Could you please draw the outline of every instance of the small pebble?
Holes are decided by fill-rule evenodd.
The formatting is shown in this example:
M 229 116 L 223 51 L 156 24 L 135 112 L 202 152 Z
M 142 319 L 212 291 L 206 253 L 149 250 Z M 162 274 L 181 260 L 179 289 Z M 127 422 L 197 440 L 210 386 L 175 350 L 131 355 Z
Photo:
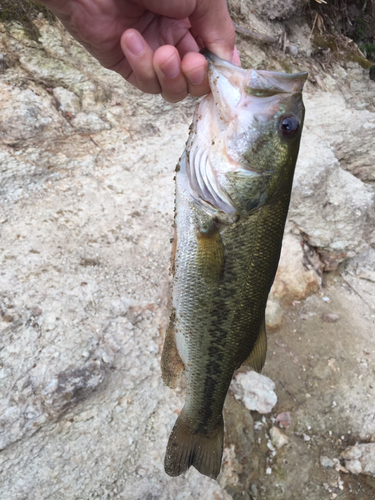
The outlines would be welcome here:
M 323 321 L 330 323 L 334 323 L 338 321 L 339 320 L 339 316 L 337 314 L 329 313 L 325 313 L 323 316 Z
M 280 449 L 283 446 L 288 443 L 289 439 L 288 438 L 281 430 L 274 426 L 269 431 L 271 439 L 272 444 L 276 449 Z
M 294 45 L 288 45 L 286 48 L 287 51 L 293 56 L 297 56 L 298 54 L 298 48 Z
M 280 427 L 285 428 L 289 428 L 291 424 L 291 418 L 290 413 L 288 410 L 287 412 L 283 412 L 278 415 L 277 416 L 275 421 L 279 423 Z
M 335 466 L 335 462 L 333 460 L 326 456 L 320 456 L 320 462 L 323 467 L 333 467 Z

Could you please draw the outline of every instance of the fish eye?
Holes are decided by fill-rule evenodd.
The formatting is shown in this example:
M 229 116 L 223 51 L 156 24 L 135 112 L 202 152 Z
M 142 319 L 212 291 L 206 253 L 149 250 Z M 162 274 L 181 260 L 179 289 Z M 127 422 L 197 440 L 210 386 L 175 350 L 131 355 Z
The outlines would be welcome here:
M 279 128 L 281 135 L 287 138 L 289 138 L 293 137 L 296 133 L 299 127 L 299 121 L 295 115 L 285 115 L 280 119 L 279 124 Z

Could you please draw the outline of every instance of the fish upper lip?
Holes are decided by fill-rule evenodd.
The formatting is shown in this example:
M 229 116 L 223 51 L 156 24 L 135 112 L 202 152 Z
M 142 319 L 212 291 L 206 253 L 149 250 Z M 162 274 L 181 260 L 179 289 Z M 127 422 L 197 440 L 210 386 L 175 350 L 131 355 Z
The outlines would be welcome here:
M 251 74 L 250 87 L 255 90 L 264 88 L 264 84 L 266 81 L 270 88 L 274 88 L 275 93 L 300 93 L 308 76 L 308 72 L 291 73 L 282 73 L 264 70 L 246 70 L 227 61 L 214 54 L 206 48 L 204 48 L 199 51 L 207 59 L 208 63 L 216 68 L 220 73 L 220 68 L 221 68 L 245 74 Z M 263 79 L 263 84 L 259 82 Z

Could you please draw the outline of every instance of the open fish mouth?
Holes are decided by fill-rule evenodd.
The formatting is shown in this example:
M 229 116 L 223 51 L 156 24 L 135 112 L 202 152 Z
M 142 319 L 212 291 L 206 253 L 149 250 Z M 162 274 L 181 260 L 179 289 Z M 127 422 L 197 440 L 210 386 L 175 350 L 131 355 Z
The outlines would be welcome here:
M 279 95 L 281 99 L 283 94 L 295 94 L 301 93 L 308 74 L 304 72 L 289 74 L 263 70 L 257 70 L 253 69 L 247 70 L 232 64 L 210 52 L 207 48 L 200 51 L 207 58 L 209 65 L 208 71 L 210 87 L 217 107 L 221 110 L 220 117 L 223 121 L 227 123 L 234 117 L 233 112 L 235 108 L 244 106 L 249 107 L 249 101 L 248 96 L 263 98 L 267 98 Z M 272 101 L 271 100 L 266 104 L 271 111 L 270 105 Z M 254 107 L 256 101 L 252 100 L 251 102 Z
M 202 49 L 200 52 L 205 56 L 208 61 L 210 69 L 214 69 L 219 72 L 228 79 L 233 86 L 244 87 L 256 95 L 265 93 L 269 95 L 276 93 L 290 93 L 301 92 L 308 75 L 308 72 L 303 72 L 291 74 L 262 70 L 257 70 L 253 69 L 247 70 L 230 63 L 214 54 L 207 49 Z M 211 72 L 210 77 L 210 85 L 215 86 L 215 72 Z

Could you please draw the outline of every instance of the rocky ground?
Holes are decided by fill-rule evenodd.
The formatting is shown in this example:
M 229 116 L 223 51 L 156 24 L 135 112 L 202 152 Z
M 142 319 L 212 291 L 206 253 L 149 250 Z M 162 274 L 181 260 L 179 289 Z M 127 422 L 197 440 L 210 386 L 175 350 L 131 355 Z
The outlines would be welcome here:
M 239 21 L 246 15 L 252 28 L 281 37 L 289 51 L 276 46 L 257 45 L 241 34 L 238 43 L 244 66 L 310 72 L 305 94 L 306 120 L 281 262 L 268 307 L 269 350 L 257 398 L 270 407 L 250 411 L 249 374 L 241 373 L 233 385 L 225 407 L 226 441 L 223 469 L 216 483 L 193 470 L 174 480 L 163 473 L 163 460 L 167 437 L 184 400 L 183 387 L 173 391 L 162 384 L 159 364 L 164 332 L 168 318 L 170 239 L 172 235 L 174 167 L 183 149 L 196 100 L 170 106 L 158 96 L 145 96 L 99 65 L 56 24 L 50 25 L 40 18 L 34 22 L 40 34 L 38 42 L 30 39 L 18 23 L 0 25 L 0 166 L 1 170 L 0 247 L 2 263 L 0 270 L 1 349 L 0 359 L 0 499 L 4 500 L 174 499 L 331 500 L 371 499 L 375 493 L 374 343 L 375 319 L 375 84 L 356 62 L 321 64 L 312 51 L 307 23 L 297 22 L 284 37 L 282 18 L 266 20 L 246 10 L 246 2 L 232 2 L 232 11 Z

